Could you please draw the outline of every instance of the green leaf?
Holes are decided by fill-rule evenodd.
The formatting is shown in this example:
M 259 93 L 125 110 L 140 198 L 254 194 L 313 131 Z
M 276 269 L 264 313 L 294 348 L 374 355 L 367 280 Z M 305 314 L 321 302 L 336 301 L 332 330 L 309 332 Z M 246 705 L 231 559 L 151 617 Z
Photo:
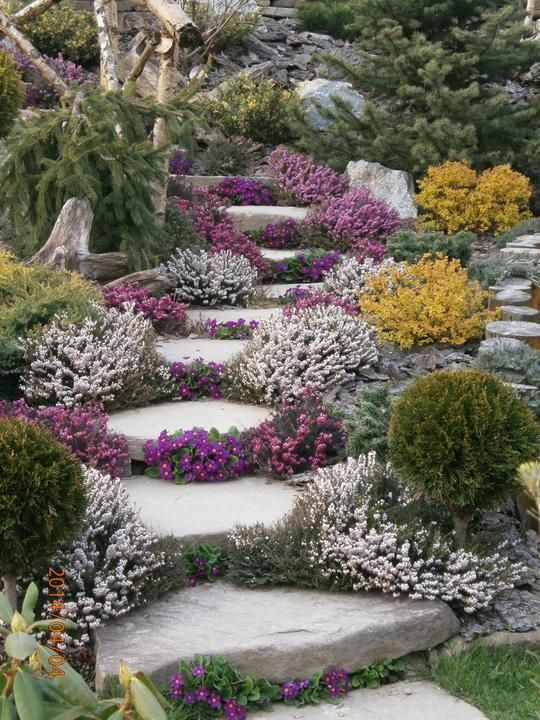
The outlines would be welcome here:
M 98 703 L 94 694 L 86 684 L 81 676 L 67 662 L 62 665 L 63 675 L 58 675 L 51 679 L 53 686 L 60 694 L 68 699 L 71 703 L 83 706 L 86 709 L 93 711 L 96 709 Z M 43 668 L 46 672 L 50 672 L 52 667 L 48 659 L 57 653 L 39 644 L 37 649 L 39 658 Z
M 170 703 L 166 699 L 155 687 L 149 678 L 141 672 L 140 671 L 133 673 L 133 677 L 139 680 L 146 688 L 152 692 L 162 707 L 167 710 L 171 707 Z
M 155 695 L 139 678 L 132 677 L 130 684 L 131 695 L 133 699 L 133 704 L 135 709 L 140 716 L 142 720 L 168 720 L 165 712 Z
M 38 680 L 31 671 L 23 666 L 22 670 L 16 673 L 14 681 L 14 697 L 17 711 L 21 720 L 43 720 L 44 716 L 44 711 L 41 694 L 38 687 Z
M 10 624 L 13 616 L 14 612 L 6 597 L 3 591 L 0 595 L 0 617 L 5 623 Z
M 21 613 L 28 626 L 32 623 L 35 617 L 34 610 L 39 597 L 39 593 L 37 585 L 33 582 L 31 582 L 26 591 L 22 607 Z
M 49 629 L 49 625 L 53 622 L 60 622 L 64 623 L 66 631 L 74 631 L 78 629 L 78 625 L 74 622 L 67 618 L 62 618 L 59 620 L 55 618 L 51 618 L 47 620 L 39 620 L 35 622 L 31 625 L 31 629 L 37 629 L 46 631 Z
M 24 632 L 13 632 L 7 636 L 5 643 L 5 648 L 6 652 L 9 656 L 18 660 L 25 660 L 35 651 L 38 646 L 37 641 L 31 636 Z
M 54 720 L 77 720 L 86 714 L 85 708 L 81 706 L 78 706 L 64 711 L 57 715 L 53 716 Z M 59 706 L 59 710 L 60 708 L 63 706 Z
M 0 697 L 0 720 L 17 720 L 16 712 L 13 700 L 13 698 L 4 698 Z

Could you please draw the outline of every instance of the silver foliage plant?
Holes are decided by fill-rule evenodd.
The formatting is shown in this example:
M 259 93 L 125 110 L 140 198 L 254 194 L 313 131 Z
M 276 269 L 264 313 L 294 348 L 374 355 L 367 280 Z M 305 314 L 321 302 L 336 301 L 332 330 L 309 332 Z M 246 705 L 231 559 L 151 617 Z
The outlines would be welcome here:
M 94 469 L 84 468 L 84 479 L 87 496 L 87 506 L 84 526 L 79 537 L 61 548 L 49 564 L 54 567 L 64 567 L 67 589 L 62 614 L 76 622 L 83 632 L 76 644 L 89 642 L 89 631 L 98 627 L 107 621 L 125 614 L 145 602 L 145 594 L 167 562 L 164 553 L 156 549 L 157 538 L 144 525 L 122 482 Z
M 136 405 L 169 396 L 174 391 L 168 365 L 156 349 L 156 337 L 150 322 L 140 313 L 94 306 L 94 315 L 79 323 L 71 323 L 59 316 L 36 336 L 21 342 L 27 364 L 20 383 L 25 397 L 35 403 L 55 403 L 69 408 L 90 402 L 103 403 L 107 409 L 123 406 Z
M 370 326 L 346 313 L 339 306 L 320 306 L 309 308 L 288 317 L 281 314 L 274 315 L 262 322 L 242 352 L 231 361 L 228 372 L 231 385 L 242 399 L 255 399 L 261 402 L 271 403 L 286 398 L 301 398 L 307 386 L 322 392 L 349 379 L 361 368 L 373 364 L 377 359 L 378 355 Z
M 254 292 L 257 279 L 257 272 L 245 257 L 234 255 L 229 249 L 211 253 L 204 251 L 195 252 L 188 249 L 176 249 L 175 254 L 162 268 L 173 277 L 177 287 L 177 296 L 179 300 L 206 306 L 210 305 L 227 304 L 235 305 L 244 304 Z

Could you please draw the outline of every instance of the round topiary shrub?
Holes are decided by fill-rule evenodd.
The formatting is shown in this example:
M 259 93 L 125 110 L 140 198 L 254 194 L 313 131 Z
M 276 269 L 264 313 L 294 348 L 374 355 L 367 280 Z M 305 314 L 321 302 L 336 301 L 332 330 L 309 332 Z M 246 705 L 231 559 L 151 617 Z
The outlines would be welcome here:
M 0 138 L 8 134 L 20 108 L 24 97 L 24 87 L 20 73 L 17 72 L 15 64 L 10 54 L 0 50 Z
M 516 470 L 521 463 L 535 458 L 540 448 L 539 426 L 530 412 L 511 389 L 495 376 L 477 370 L 437 372 L 410 385 L 394 405 L 389 428 L 389 447 L 391 463 L 403 479 L 433 499 L 445 505 L 454 516 L 458 543 L 463 544 L 469 519 L 476 510 L 491 508 L 517 491 Z
M 32 424 L 14 418 L 0 419 L 0 548 L 0 573 L 12 605 L 16 599 L 16 578 L 23 573 L 47 563 L 61 542 L 72 537 L 77 530 L 84 516 L 85 506 L 85 495 L 81 463 L 47 431 Z

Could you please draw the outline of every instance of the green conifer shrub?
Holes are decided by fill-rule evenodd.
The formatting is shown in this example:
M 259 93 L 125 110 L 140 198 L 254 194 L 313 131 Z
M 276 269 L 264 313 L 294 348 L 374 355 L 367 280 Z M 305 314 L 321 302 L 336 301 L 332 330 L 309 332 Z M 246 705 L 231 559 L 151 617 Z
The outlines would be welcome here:
M 393 398 L 391 394 L 389 384 L 385 383 L 374 387 L 369 387 L 360 391 L 353 414 L 346 420 L 344 424 L 348 434 L 348 439 L 346 449 L 348 457 L 356 457 L 374 451 L 380 461 L 385 461 L 388 450 L 388 441 L 387 436 Z
M 10 130 L 21 106 L 24 95 L 24 88 L 21 76 L 17 71 L 12 57 L 6 52 L 0 49 L 0 137 L 6 136 Z
M 449 236 L 437 231 L 430 231 L 419 233 L 409 230 L 404 230 L 391 235 L 387 240 L 386 245 L 387 255 L 397 262 L 405 261 L 413 264 L 428 252 L 433 257 L 439 253 L 453 259 L 459 259 L 462 265 L 466 265 L 472 255 L 472 244 L 475 239 L 475 234 L 461 231 Z
M 533 164 L 540 148 L 540 140 L 536 132 L 540 115 L 540 97 L 529 104 L 512 103 L 505 87 L 507 81 L 516 78 L 540 58 L 540 43 L 521 41 L 528 35 L 518 3 L 495 0 L 357 0 L 353 5 L 361 63 L 353 66 L 334 58 L 327 58 L 330 65 L 338 70 L 361 92 L 369 96 L 363 117 L 356 119 L 341 101 L 335 113 L 326 114 L 335 121 L 325 133 L 314 132 L 300 116 L 295 124 L 299 148 L 309 150 L 339 169 L 348 161 L 357 157 L 421 175 L 429 165 L 437 165 L 448 159 L 466 161 L 476 169 L 507 162 L 524 169 Z
M 301 30 L 310 32 L 325 33 L 339 39 L 354 39 L 355 33 L 350 26 L 354 21 L 355 17 L 352 3 L 345 0 L 322 0 L 317 2 L 311 2 L 303 7 L 299 8 L 298 15 L 298 22 Z
M 394 404 L 389 426 L 389 455 L 396 472 L 406 481 L 432 499 L 443 504 L 453 514 L 459 543 L 463 545 L 468 521 L 476 510 L 490 508 L 507 499 L 517 490 L 516 470 L 521 463 L 535 458 L 540 448 L 539 426 L 528 409 L 510 388 L 494 375 L 477 370 L 436 372 L 413 383 Z

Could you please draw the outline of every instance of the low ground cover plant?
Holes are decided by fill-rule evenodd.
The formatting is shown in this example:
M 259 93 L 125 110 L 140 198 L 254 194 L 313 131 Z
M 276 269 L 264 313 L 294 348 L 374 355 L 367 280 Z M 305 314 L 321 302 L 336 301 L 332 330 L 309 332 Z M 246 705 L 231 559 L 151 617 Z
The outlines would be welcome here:
M 214 582 L 225 574 L 227 563 L 227 557 L 222 547 L 205 544 L 197 544 L 189 547 L 184 554 L 184 560 L 187 566 L 188 586 L 193 587 L 202 582 Z
M 247 321 L 242 318 L 241 319 L 222 322 L 212 319 L 208 320 L 204 326 L 204 332 L 211 338 L 222 339 L 226 340 L 231 339 L 237 339 L 241 340 L 250 338 L 259 325 L 259 321 L 255 320 Z
M 483 334 L 487 322 L 497 317 L 497 311 L 487 311 L 487 293 L 482 290 L 477 282 L 468 278 L 467 272 L 458 262 L 437 254 L 435 258 L 425 256 L 415 264 L 402 263 L 384 267 L 367 279 L 359 297 L 359 306 L 362 317 L 375 325 L 379 337 L 397 343 L 401 349 L 440 342 L 460 345 Z
M 249 470 L 249 465 L 242 442 L 236 429 L 232 428 L 226 433 L 221 433 L 213 427 L 209 430 L 194 428 L 187 431 L 182 430 L 172 433 L 163 431 L 156 441 L 148 441 L 144 446 L 145 461 L 148 467 L 145 473 L 151 477 L 173 480 L 178 484 L 185 484 L 191 482 L 220 482 L 236 478 Z
M 271 277 L 273 282 L 281 283 L 310 282 L 319 282 L 338 264 L 342 256 L 339 251 L 327 252 L 323 250 L 307 251 L 298 253 L 293 257 L 273 262 L 271 266 Z
M 390 236 L 386 242 L 386 254 L 397 262 L 403 262 L 414 263 L 421 259 L 426 253 L 435 256 L 439 254 L 449 258 L 458 259 L 464 267 L 472 257 L 472 244 L 477 237 L 471 232 L 461 231 L 449 236 L 437 231 L 423 232 L 419 234 L 409 230 L 403 230 Z
M 302 237 L 301 224 L 291 218 L 277 223 L 266 225 L 262 230 L 249 232 L 248 235 L 259 245 L 266 248 L 275 249 L 289 249 L 299 247 Z
M 128 309 L 141 314 L 150 321 L 157 333 L 175 335 L 186 335 L 188 331 L 187 305 L 176 301 L 167 294 L 157 298 L 146 288 L 132 284 L 124 284 L 120 283 L 110 287 L 106 287 L 102 290 L 105 305 L 109 308 L 117 308 L 121 311 Z
M 393 399 L 389 383 L 361 389 L 357 394 L 353 411 L 343 422 L 348 435 L 346 448 L 347 456 L 356 458 L 374 451 L 380 461 L 385 461 L 388 453 L 388 430 Z
M 275 204 L 272 187 L 265 182 L 250 178 L 234 177 L 227 177 L 220 184 L 211 189 L 212 193 L 222 200 L 228 201 L 231 205 L 242 206 L 250 205 L 265 206 Z
M 226 381 L 231 391 L 242 400 L 273 404 L 283 399 L 300 399 L 308 387 L 322 392 L 351 378 L 359 368 L 372 364 L 377 358 L 377 351 L 369 326 L 347 314 L 343 309 L 333 306 L 319 306 L 304 310 L 287 317 L 279 314 L 262 321 L 245 347 L 228 365 Z
M 21 388 L 29 404 L 58 404 L 68 408 L 89 404 L 100 404 L 107 410 L 140 405 L 170 397 L 175 389 L 167 364 L 156 348 L 156 337 L 149 321 L 140 314 L 95 306 L 95 314 L 78 323 L 69 322 L 66 316 L 59 316 L 49 325 L 22 343 L 26 365 L 21 380 Z
M 341 197 L 349 190 L 349 180 L 343 175 L 324 165 L 318 165 L 311 156 L 293 153 L 283 149 L 275 149 L 268 158 L 268 165 L 277 186 L 285 201 L 291 204 L 309 205 L 318 204 L 333 197 Z
M 413 487 L 446 507 L 453 517 L 459 545 L 464 545 L 468 522 L 477 510 L 488 509 L 513 496 L 519 490 L 515 472 L 521 463 L 535 458 L 540 448 L 540 427 L 530 412 L 511 389 L 495 376 L 478 370 L 456 371 L 446 370 L 418 380 L 408 387 L 393 405 L 389 429 L 389 455 L 396 472 Z
M 185 149 L 180 148 L 171 155 L 169 162 L 169 175 L 191 175 L 193 170 L 193 161 L 189 158 Z
M 247 433 L 250 452 L 253 458 L 252 464 L 258 467 L 262 472 L 287 478 L 294 474 L 323 467 L 336 462 L 342 454 L 342 449 L 348 437 L 340 419 L 326 407 L 317 393 L 306 391 L 300 400 L 283 400 L 270 419 Z
M 511 169 L 510 165 L 499 165 L 485 170 L 479 175 L 471 168 L 461 162 L 447 162 L 440 166 L 428 168 L 425 178 L 419 181 L 420 192 L 415 196 L 422 212 L 422 218 L 425 224 L 443 232 L 453 233 L 463 230 L 481 234 L 499 235 L 524 220 L 530 217 L 529 203 L 532 196 L 532 189 L 530 181 L 526 176 Z
M 122 477 L 131 464 L 127 441 L 124 436 L 112 433 L 108 428 L 108 416 L 98 407 L 68 409 L 61 406 L 32 408 L 22 399 L 11 403 L 4 401 L 0 402 L 0 418 L 13 417 L 39 426 L 47 430 L 87 467 L 94 468 L 113 477 Z
M 225 368 L 224 364 L 218 363 L 212 361 L 206 362 L 203 358 L 199 358 L 186 363 L 178 361 L 171 364 L 170 371 L 172 377 L 176 385 L 177 395 L 183 400 L 194 400 L 204 397 L 211 397 L 217 400 L 223 396 L 220 387 Z

